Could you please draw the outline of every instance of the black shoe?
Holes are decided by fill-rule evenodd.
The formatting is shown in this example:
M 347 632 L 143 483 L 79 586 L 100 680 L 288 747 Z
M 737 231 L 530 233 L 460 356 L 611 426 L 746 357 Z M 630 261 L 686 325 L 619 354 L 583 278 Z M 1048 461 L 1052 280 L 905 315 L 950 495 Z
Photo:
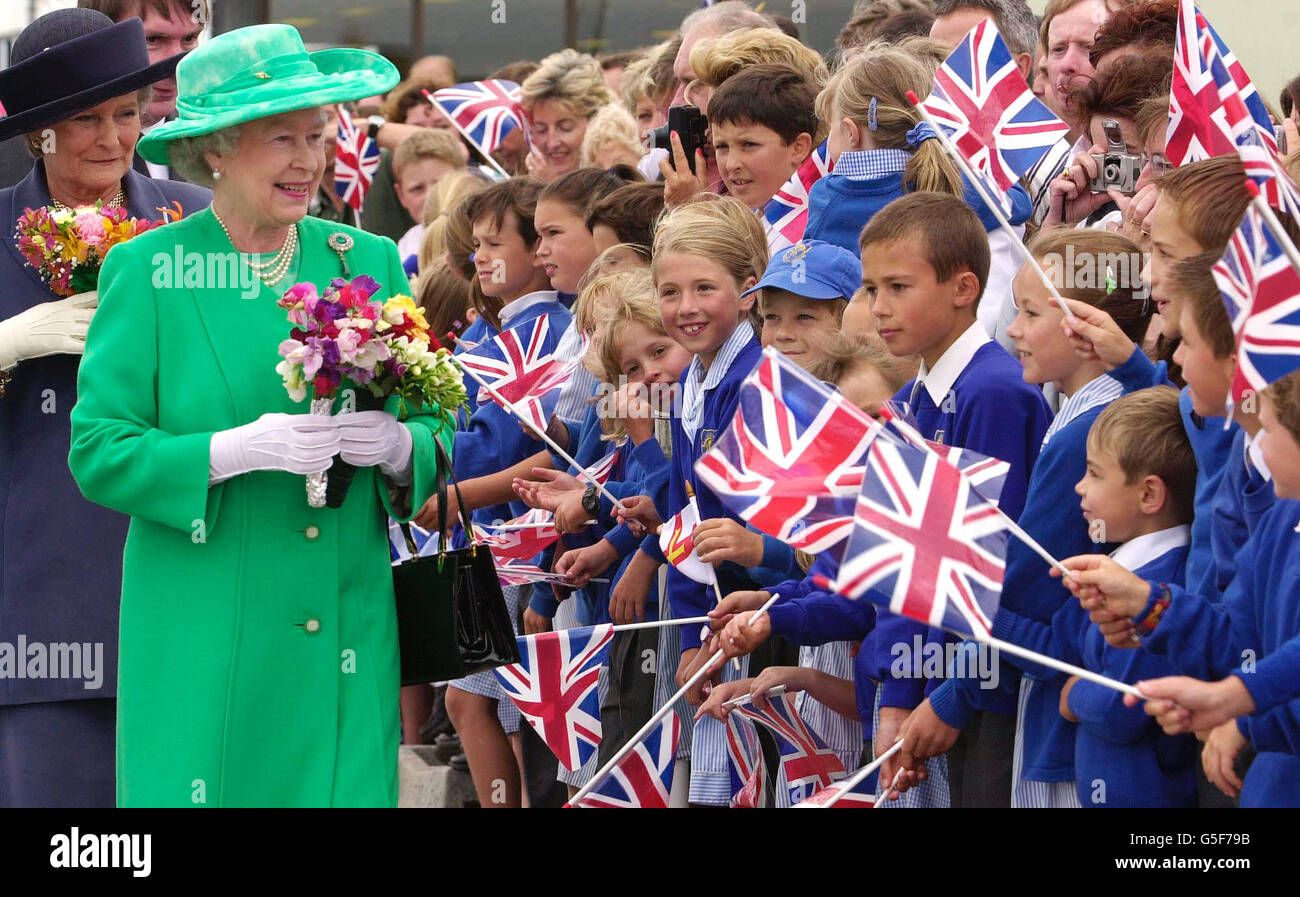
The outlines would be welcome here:
M 469 772 L 469 766 L 466 755 L 462 752 L 450 757 L 448 761 L 449 768 L 458 772 L 468 774 Z
M 449 763 L 452 757 L 462 752 L 461 740 L 458 735 L 453 734 L 449 735 L 439 735 L 433 744 L 435 758 L 444 763 Z
M 422 726 L 419 733 L 422 744 L 429 745 L 434 744 L 439 735 L 454 733 L 454 727 L 446 711 L 445 703 L 446 685 L 437 688 L 433 707 L 429 718 Z

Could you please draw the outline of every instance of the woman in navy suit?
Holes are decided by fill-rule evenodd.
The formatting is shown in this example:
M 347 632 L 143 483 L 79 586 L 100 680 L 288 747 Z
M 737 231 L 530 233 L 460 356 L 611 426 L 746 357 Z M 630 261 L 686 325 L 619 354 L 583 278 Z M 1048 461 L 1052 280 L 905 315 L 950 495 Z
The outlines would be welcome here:
M 156 221 L 179 204 L 182 216 L 208 206 L 212 194 L 204 188 L 145 177 L 131 167 L 149 84 L 171 75 L 180 56 L 150 66 L 140 19 L 117 23 L 96 11 L 68 8 L 33 21 L 14 44 L 41 49 L 0 73 L 0 98 L 8 115 L 0 119 L 0 139 L 23 135 L 35 162 L 25 180 L 0 192 L 0 222 L 7 224 L 0 251 L 0 806 L 114 806 L 115 703 L 121 563 L 128 518 L 84 500 L 68 469 L 69 415 L 76 401 L 76 381 L 87 330 L 98 297 L 93 292 L 60 300 L 17 250 L 13 226 L 25 210 L 46 206 L 124 206 L 131 217 Z

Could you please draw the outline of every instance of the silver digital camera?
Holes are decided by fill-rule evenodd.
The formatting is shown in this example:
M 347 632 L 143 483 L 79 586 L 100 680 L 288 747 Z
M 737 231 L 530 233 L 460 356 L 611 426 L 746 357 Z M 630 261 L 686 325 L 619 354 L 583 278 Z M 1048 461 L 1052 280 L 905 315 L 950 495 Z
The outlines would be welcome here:
M 1103 126 L 1107 142 L 1107 151 L 1100 154 L 1094 152 L 1093 157 L 1097 162 L 1100 175 L 1090 181 L 1090 189 L 1096 192 L 1105 192 L 1113 190 L 1129 196 L 1136 194 L 1136 186 L 1144 165 L 1142 156 L 1129 153 L 1118 122 L 1112 119 L 1104 119 Z

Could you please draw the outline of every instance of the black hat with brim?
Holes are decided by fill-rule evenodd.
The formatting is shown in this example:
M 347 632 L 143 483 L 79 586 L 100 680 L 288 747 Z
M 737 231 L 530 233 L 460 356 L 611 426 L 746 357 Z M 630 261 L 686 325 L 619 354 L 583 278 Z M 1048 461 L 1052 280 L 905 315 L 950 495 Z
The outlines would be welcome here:
M 39 26 L 48 27 L 48 18 L 73 13 L 83 14 L 62 25 L 88 29 L 83 33 L 46 47 L 0 72 L 0 100 L 7 114 L 0 118 L 0 140 L 42 129 L 117 96 L 121 96 L 172 76 L 183 53 L 150 65 L 142 21 L 137 17 L 114 23 L 101 13 L 81 9 L 57 11 L 34 21 L 15 42 L 15 46 L 22 42 L 28 31 Z

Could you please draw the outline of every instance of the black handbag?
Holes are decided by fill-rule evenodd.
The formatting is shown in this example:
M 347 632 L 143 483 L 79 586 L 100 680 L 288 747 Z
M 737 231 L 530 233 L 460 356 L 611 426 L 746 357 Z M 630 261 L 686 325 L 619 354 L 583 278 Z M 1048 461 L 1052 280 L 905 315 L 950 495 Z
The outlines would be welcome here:
M 477 540 L 453 476 L 452 486 L 457 496 L 460 520 L 470 544 L 460 549 L 447 549 L 447 482 L 452 466 L 441 444 L 434 440 L 438 456 L 437 493 L 439 504 L 439 554 L 419 558 L 407 524 L 401 525 L 413 558 L 393 567 L 397 610 L 402 686 L 453 679 L 520 661 L 517 642 L 490 550 Z

